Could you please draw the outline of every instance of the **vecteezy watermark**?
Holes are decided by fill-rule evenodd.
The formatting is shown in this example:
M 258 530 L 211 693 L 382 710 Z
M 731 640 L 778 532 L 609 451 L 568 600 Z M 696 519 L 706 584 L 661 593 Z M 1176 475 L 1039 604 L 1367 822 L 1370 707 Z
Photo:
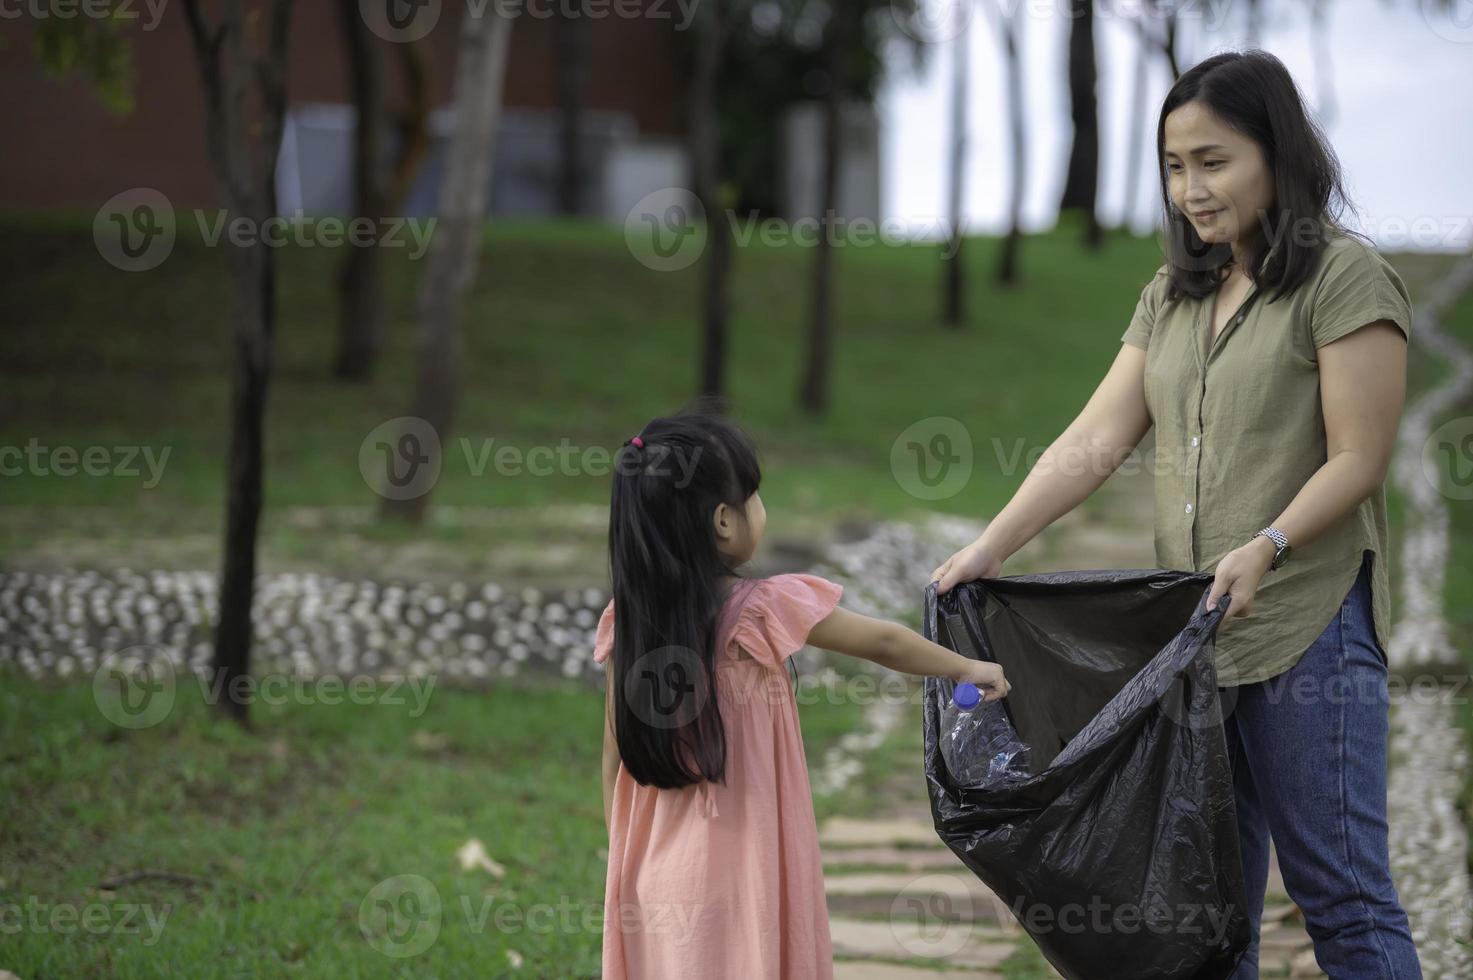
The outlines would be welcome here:
M 1450 499 L 1461 501 L 1473 500 L 1473 416 L 1461 416 L 1444 422 L 1431 432 L 1422 447 L 1421 458 L 1422 473 L 1429 486 Z
M 359 905 L 358 921 L 360 933 L 373 949 L 392 958 L 409 958 L 425 952 L 434 944 L 453 909 L 465 931 L 476 936 L 492 931 L 503 936 L 598 936 L 611 927 L 626 933 L 642 933 L 667 937 L 673 945 L 683 945 L 694 938 L 696 921 L 702 910 L 699 903 L 620 903 L 610 916 L 604 904 L 561 895 L 556 902 L 520 904 L 483 893 L 458 895 L 448 904 L 434 883 L 419 874 L 399 874 L 375 883 Z
M 540 20 L 558 19 L 565 20 L 642 19 L 674 21 L 673 30 L 686 31 L 693 21 L 698 0 L 463 0 L 464 16 L 480 18 L 489 14 L 512 20 L 524 17 Z M 412 43 L 428 35 L 440 23 L 444 0 L 359 0 L 360 13 L 369 29 L 384 40 L 400 43 Z
M 93 223 L 94 242 L 100 254 L 109 264 L 128 272 L 146 271 L 157 267 L 172 253 L 176 237 L 176 222 L 172 204 L 164 194 L 151 188 L 136 188 L 119 193 L 111 198 L 98 210 Z
M 1419 7 L 1422 19 L 1435 34 L 1444 40 L 1460 44 L 1473 44 L 1473 3 L 1465 0 L 1420 0 Z
M 1205 945 L 1221 944 L 1231 926 L 1235 907 L 1226 905 L 1112 902 L 1097 894 L 1087 900 L 1055 904 L 1028 901 L 1021 896 L 1009 903 L 990 893 L 973 893 L 970 883 L 952 875 L 929 874 L 913 878 L 892 899 L 888 920 L 893 938 L 911 955 L 937 960 L 958 953 L 971 939 L 980 894 L 995 907 L 983 919 L 995 919 L 1006 936 L 1016 936 L 1020 927 L 1035 937 L 1050 934 L 1134 935 L 1145 932 L 1161 935 L 1201 936 Z
M 624 677 L 624 694 L 626 702 L 639 720 L 649 727 L 663 729 L 683 728 L 696 720 L 706 704 L 713 685 L 706 683 L 708 673 L 700 654 L 686 647 L 671 644 L 645 653 L 630 666 Z
M 969 0 L 891 0 L 889 6 L 892 18 L 899 29 L 906 35 L 922 43 L 943 43 L 953 40 L 962 34 L 971 22 L 976 4 Z
M 382 423 L 369 432 L 359 447 L 359 471 L 371 490 L 381 497 L 391 500 L 408 500 L 427 494 L 438 481 L 443 460 L 438 430 L 427 420 L 412 416 L 401 416 Z
M 943 221 L 919 222 L 888 218 L 877 221 L 864 216 L 848 217 L 829 210 L 824 215 L 789 219 L 773 216 L 761 217 L 755 210 L 742 214 L 732 208 L 719 212 L 737 247 L 746 247 L 755 241 L 770 248 L 785 245 L 811 246 L 823 241 L 834 247 L 858 248 L 940 243 L 943 257 L 954 255 L 949 223 Z M 703 255 L 708 239 L 707 209 L 693 192 L 683 187 L 666 187 L 646 195 L 627 212 L 624 223 L 625 244 L 631 254 L 641 265 L 658 272 L 680 271 L 693 265 Z
M 218 247 L 222 242 L 242 249 L 259 245 L 274 248 L 293 246 L 305 248 L 374 247 L 408 249 L 408 258 L 415 261 L 425 255 L 438 218 L 390 217 L 379 218 L 308 217 L 301 210 L 290 216 L 272 216 L 260 221 L 221 210 L 191 209 L 201 241 L 208 247 Z M 177 216 L 168 197 L 153 188 L 134 188 L 115 195 L 100 208 L 93 221 L 94 242 L 101 256 L 112 266 L 128 272 L 148 271 L 162 264 L 172 252 L 177 239 Z
M 31 894 L 22 902 L 0 900 L 0 935 L 39 934 L 73 935 L 80 931 L 89 935 L 143 935 L 141 945 L 151 947 L 156 944 L 173 908 L 170 903 L 158 906 L 148 903 L 115 902 L 99 901 L 79 904 L 64 902 L 46 902 Z
M 1106 478 L 1112 475 L 1176 474 L 1193 478 L 1199 490 L 1219 486 L 1232 472 L 1236 454 L 1231 445 L 1224 451 L 1205 436 L 1198 436 L 1181 446 L 1152 445 L 1146 449 L 1133 448 L 1122 455 L 1118 447 L 1073 441 L 1063 437 L 1047 445 L 1028 443 L 1027 439 L 995 436 L 988 440 L 998 475 L 1012 477 L 1024 473 L 1058 472 L 1073 476 L 1091 474 Z M 892 441 L 889 466 L 896 481 L 905 492 L 921 500 L 940 500 L 952 497 L 964 490 L 978 462 L 970 430 L 964 422 L 949 416 L 931 416 L 911 424 Z
M 971 476 L 973 465 L 973 446 L 970 433 L 964 423 L 952 417 L 932 416 L 918 421 L 904 429 L 892 442 L 890 453 L 890 467 L 896 482 L 909 494 L 923 500 L 942 500 L 956 495 L 965 487 Z
M 626 246 L 637 261 L 648 268 L 660 272 L 676 271 L 689 267 L 698 260 L 705 248 L 705 209 L 698 197 L 686 188 L 668 187 L 647 194 L 637 202 L 626 215 L 624 229 Z
M 0 478 L 27 475 L 45 477 L 54 476 L 69 477 L 81 474 L 96 477 L 145 477 L 142 487 L 152 490 L 160 481 L 173 447 L 165 446 L 156 454 L 153 446 L 43 446 L 36 437 L 31 437 L 24 447 L 0 445 Z M 137 467 L 140 459 L 146 469 L 146 474 Z
M 1473 244 L 1473 214 L 1407 214 L 1385 213 L 1360 216 L 1358 231 L 1386 249 L 1431 249 L 1463 251 Z M 1231 256 L 1231 244 L 1226 241 L 1200 241 L 1183 218 L 1156 229 L 1157 243 L 1174 264 L 1193 271 L 1211 270 L 1223 264 Z M 1328 244 L 1338 230 L 1316 218 L 1305 216 L 1293 218 L 1283 214 L 1275 218 L 1261 208 L 1254 217 L 1268 246 L 1284 244 L 1307 248 Z
M 438 937 L 442 922 L 442 901 L 438 890 L 432 882 L 420 875 L 402 873 L 379 882 L 365 896 L 360 905 L 358 916 L 360 932 L 372 948 L 389 957 L 402 958 L 416 956 L 430 948 Z
M 136 21 L 147 12 L 147 18 L 140 29 L 151 32 L 158 26 L 169 0 L 0 0 L 0 20 L 15 20 L 25 18 L 40 20 L 45 19 L 68 20 L 79 17 L 95 20 L 122 21 Z
M 488 437 L 477 440 L 464 436 L 456 441 L 468 475 L 479 478 L 492 474 L 502 477 L 605 476 L 615 471 L 624 476 L 638 472 L 654 477 L 671 477 L 676 490 L 688 487 L 695 476 L 703 451 L 653 442 L 638 452 L 613 450 L 601 445 L 580 446 L 565 437 L 556 444 L 522 446 Z M 359 446 L 359 472 L 373 493 L 387 499 L 402 500 L 422 496 L 436 486 L 445 462 L 444 450 L 436 428 L 428 421 L 416 416 L 401 416 L 382 423 L 371 430 Z
M 901 31 L 918 42 L 936 44 L 955 40 L 971 23 L 973 4 L 965 0 L 890 0 L 891 17 Z M 1209 31 L 1216 31 L 1229 14 L 1233 0 L 1184 0 L 1169 4 L 1158 4 L 1145 0 L 1118 0 L 1114 2 L 1095 5 L 1091 15 L 1097 20 L 1119 19 L 1132 23 L 1175 16 L 1179 22 L 1198 21 Z M 1032 21 L 1053 24 L 1083 16 L 1085 10 L 1067 0 L 998 0 L 996 7 L 999 16 L 1010 22 L 1022 17 Z
M 373 675 L 320 674 L 311 676 L 281 673 L 243 674 L 227 677 L 225 672 L 201 666 L 183 673 L 199 685 L 202 701 L 215 706 L 227 697 L 236 704 L 293 705 L 340 705 L 407 707 L 409 718 L 422 717 L 437 681 L 436 675 L 383 678 Z M 103 717 L 120 727 L 136 730 L 151 727 L 167 719 L 176 705 L 181 674 L 163 650 L 145 644 L 106 655 L 93 676 L 93 699 Z

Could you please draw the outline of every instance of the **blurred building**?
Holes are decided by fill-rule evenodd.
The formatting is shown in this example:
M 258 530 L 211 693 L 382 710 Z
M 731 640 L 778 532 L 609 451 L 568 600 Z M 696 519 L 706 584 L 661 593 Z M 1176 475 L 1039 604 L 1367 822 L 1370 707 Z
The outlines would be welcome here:
M 0 85 L 4 86 L 13 147 L 0 156 L 0 207 L 93 209 L 121 191 L 144 186 L 163 192 L 175 206 L 214 206 L 216 197 L 204 140 L 202 99 L 191 43 L 180 6 L 167 4 L 156 25 L 128 25 L 136 69 L 135 108 L 123 118 L 108 112 L 88 79 L 75 75 L 60 79 L 45 74 L 34 49 L 34 20 L 9 19 L 0 53 Z M 622 221 L 636 201 L 658 188 L 691 185 L 687 144 L 688 48 L 678 4 L 648 4 L 662 16 L 582 18 L 575 24 L 580 158 L 577 170 L 576 213 Z M 289 49 L 288 110 L 277 174 L 279 209 L 282 214 L 343 214 L 351 211 L 353 131 L 357 121 L 337 3 L 312 2 L 294 5 Z M 558 55 L 568 37 L 546 6 L 527 5 L 515 24 L 489 198 L 492 215 L 558 214 L 562 111 L 559 102 Z M 448 106 L 461 5 L 445 1 L 435 25 L 422 42 L 430 56 L 431 150 L 401 210 L 409 217 L 434 213 L 443 149 L 454 122 Z M 783 138 L 778 165 L 788 217 L 816 214 L 822 125 L 818 105 L 797 104 L 781 125 Z M 847 160 L 839 209 L 849 215 L 879 218 L 878 131 L 872 110 L 864 106 L 846 117 Z M 406 103 L 404 79 L 394 41 L 378 41 L 387 108 L 394 111 Z

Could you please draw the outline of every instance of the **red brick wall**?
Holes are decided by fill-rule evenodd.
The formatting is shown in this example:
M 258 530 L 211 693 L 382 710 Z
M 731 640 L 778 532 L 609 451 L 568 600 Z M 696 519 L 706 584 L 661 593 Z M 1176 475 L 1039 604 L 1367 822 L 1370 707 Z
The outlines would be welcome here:
M 0 208 L 96 207 L 121 190 L 148 186 L 164 192 L 176 205 L 211 205 L 216 199 L 204 145 L 201 98 L 192 47 L 178 0 L 168 3 L 154 31 L 143 31 L 147 8 L 138 0 L 139 20 L 129 29 L 137 75 L 134 112 L 122 119 L 107 112 L 87 79 L 73 75 L 59 81 L 43 73 L 34 50 L 33 24 L 24 19 L 0 22 L 0 87 L 6 147 L 0 151 Z M 581 19 L 585 107 L 625 111 L 635 116 L 642 134 L 676 135 L 684 131 L 683 39 L 675 29 L 680 9 L 668 0 L 658 6 L 666 17 Z M 349 91 L 335 0 L 299 0 L 293 11 L 288 86 L 289 102 L 347 102 Z M 509 106 L 550 108 L 556 106 L 553 21 L 524 13 L 514 23 L 505 97 Z M 444 14 L 425 40 L 431 51 L 434 106 L 448 102 L 460 5 L 444 0 Z M 391 43 L 380 43 L 391 106 L 402 101 L 402 83 Z

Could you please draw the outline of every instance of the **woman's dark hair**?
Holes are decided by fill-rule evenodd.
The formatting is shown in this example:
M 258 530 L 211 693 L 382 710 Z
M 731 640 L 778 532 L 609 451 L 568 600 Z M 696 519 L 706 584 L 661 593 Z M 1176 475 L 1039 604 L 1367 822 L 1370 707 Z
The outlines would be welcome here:
M 1170 113 L 1191 101 L 1202 104 L 1224 123 L 1259 146 L 1274 183 L 1274 201 L 1268 213 L 1259 215 L 1261 233 L 1241 242 L 1246 262 L 1244 270 L 1264 293 L 1276 288 L 1273 300 L 1290 293 L 1312 273 L 1329 236 L 1353 233 L 1340 222 L 1340 209 L 1350 207 L 1335 154 L 1319 125 L 1310 117 L 1292 77 L 1279 59 L 1259 49 L 1218 54 L 1197 64 L 1179 78 L 1165 97 L 1158 121 L 1157 146 L 1166 236 L 1166 257 L 1169 270 L 1168 301 L 1185 294 L 1197 299 L 1215 293 L 1233 258 L 1228 243 L 1205 244 L 1189 220 L 1171 201 L 1165 152 L 1165 122 Z
M 706 780 L 725 782 L 726 740 L 716 693 L 715 639 L 725 595 L 720 578 L 737 574 L 718 551 L 713 516 L 718 504 L 725 503 L 744 521 L 746 501 L 759 489 L 761 472 L 752 440 L 734 423 L 700 402 L 678 415 L 653 419 L 638 433 L 643 445 L 625 444 L 615 459 L 609 528 L 609 555 L 614 604 L 612 667 L 614 729 L 622 762 L 638 784 L 674 789 Z

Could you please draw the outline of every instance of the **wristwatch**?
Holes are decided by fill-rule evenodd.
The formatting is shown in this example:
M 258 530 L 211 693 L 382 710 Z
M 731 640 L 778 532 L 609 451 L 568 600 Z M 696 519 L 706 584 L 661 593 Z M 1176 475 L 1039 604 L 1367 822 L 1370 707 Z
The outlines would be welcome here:
M 1275 553 L 1270 566 L 1271 571 L 1281 567 L 1288 559 L 1292 550 L 1285 535 L 1276 528 L 1271 526 L 1260 530 L 1250 540 L 1256 539 L 1259 535 L 1269 537 L 1274 543 L 1276 547 Z

